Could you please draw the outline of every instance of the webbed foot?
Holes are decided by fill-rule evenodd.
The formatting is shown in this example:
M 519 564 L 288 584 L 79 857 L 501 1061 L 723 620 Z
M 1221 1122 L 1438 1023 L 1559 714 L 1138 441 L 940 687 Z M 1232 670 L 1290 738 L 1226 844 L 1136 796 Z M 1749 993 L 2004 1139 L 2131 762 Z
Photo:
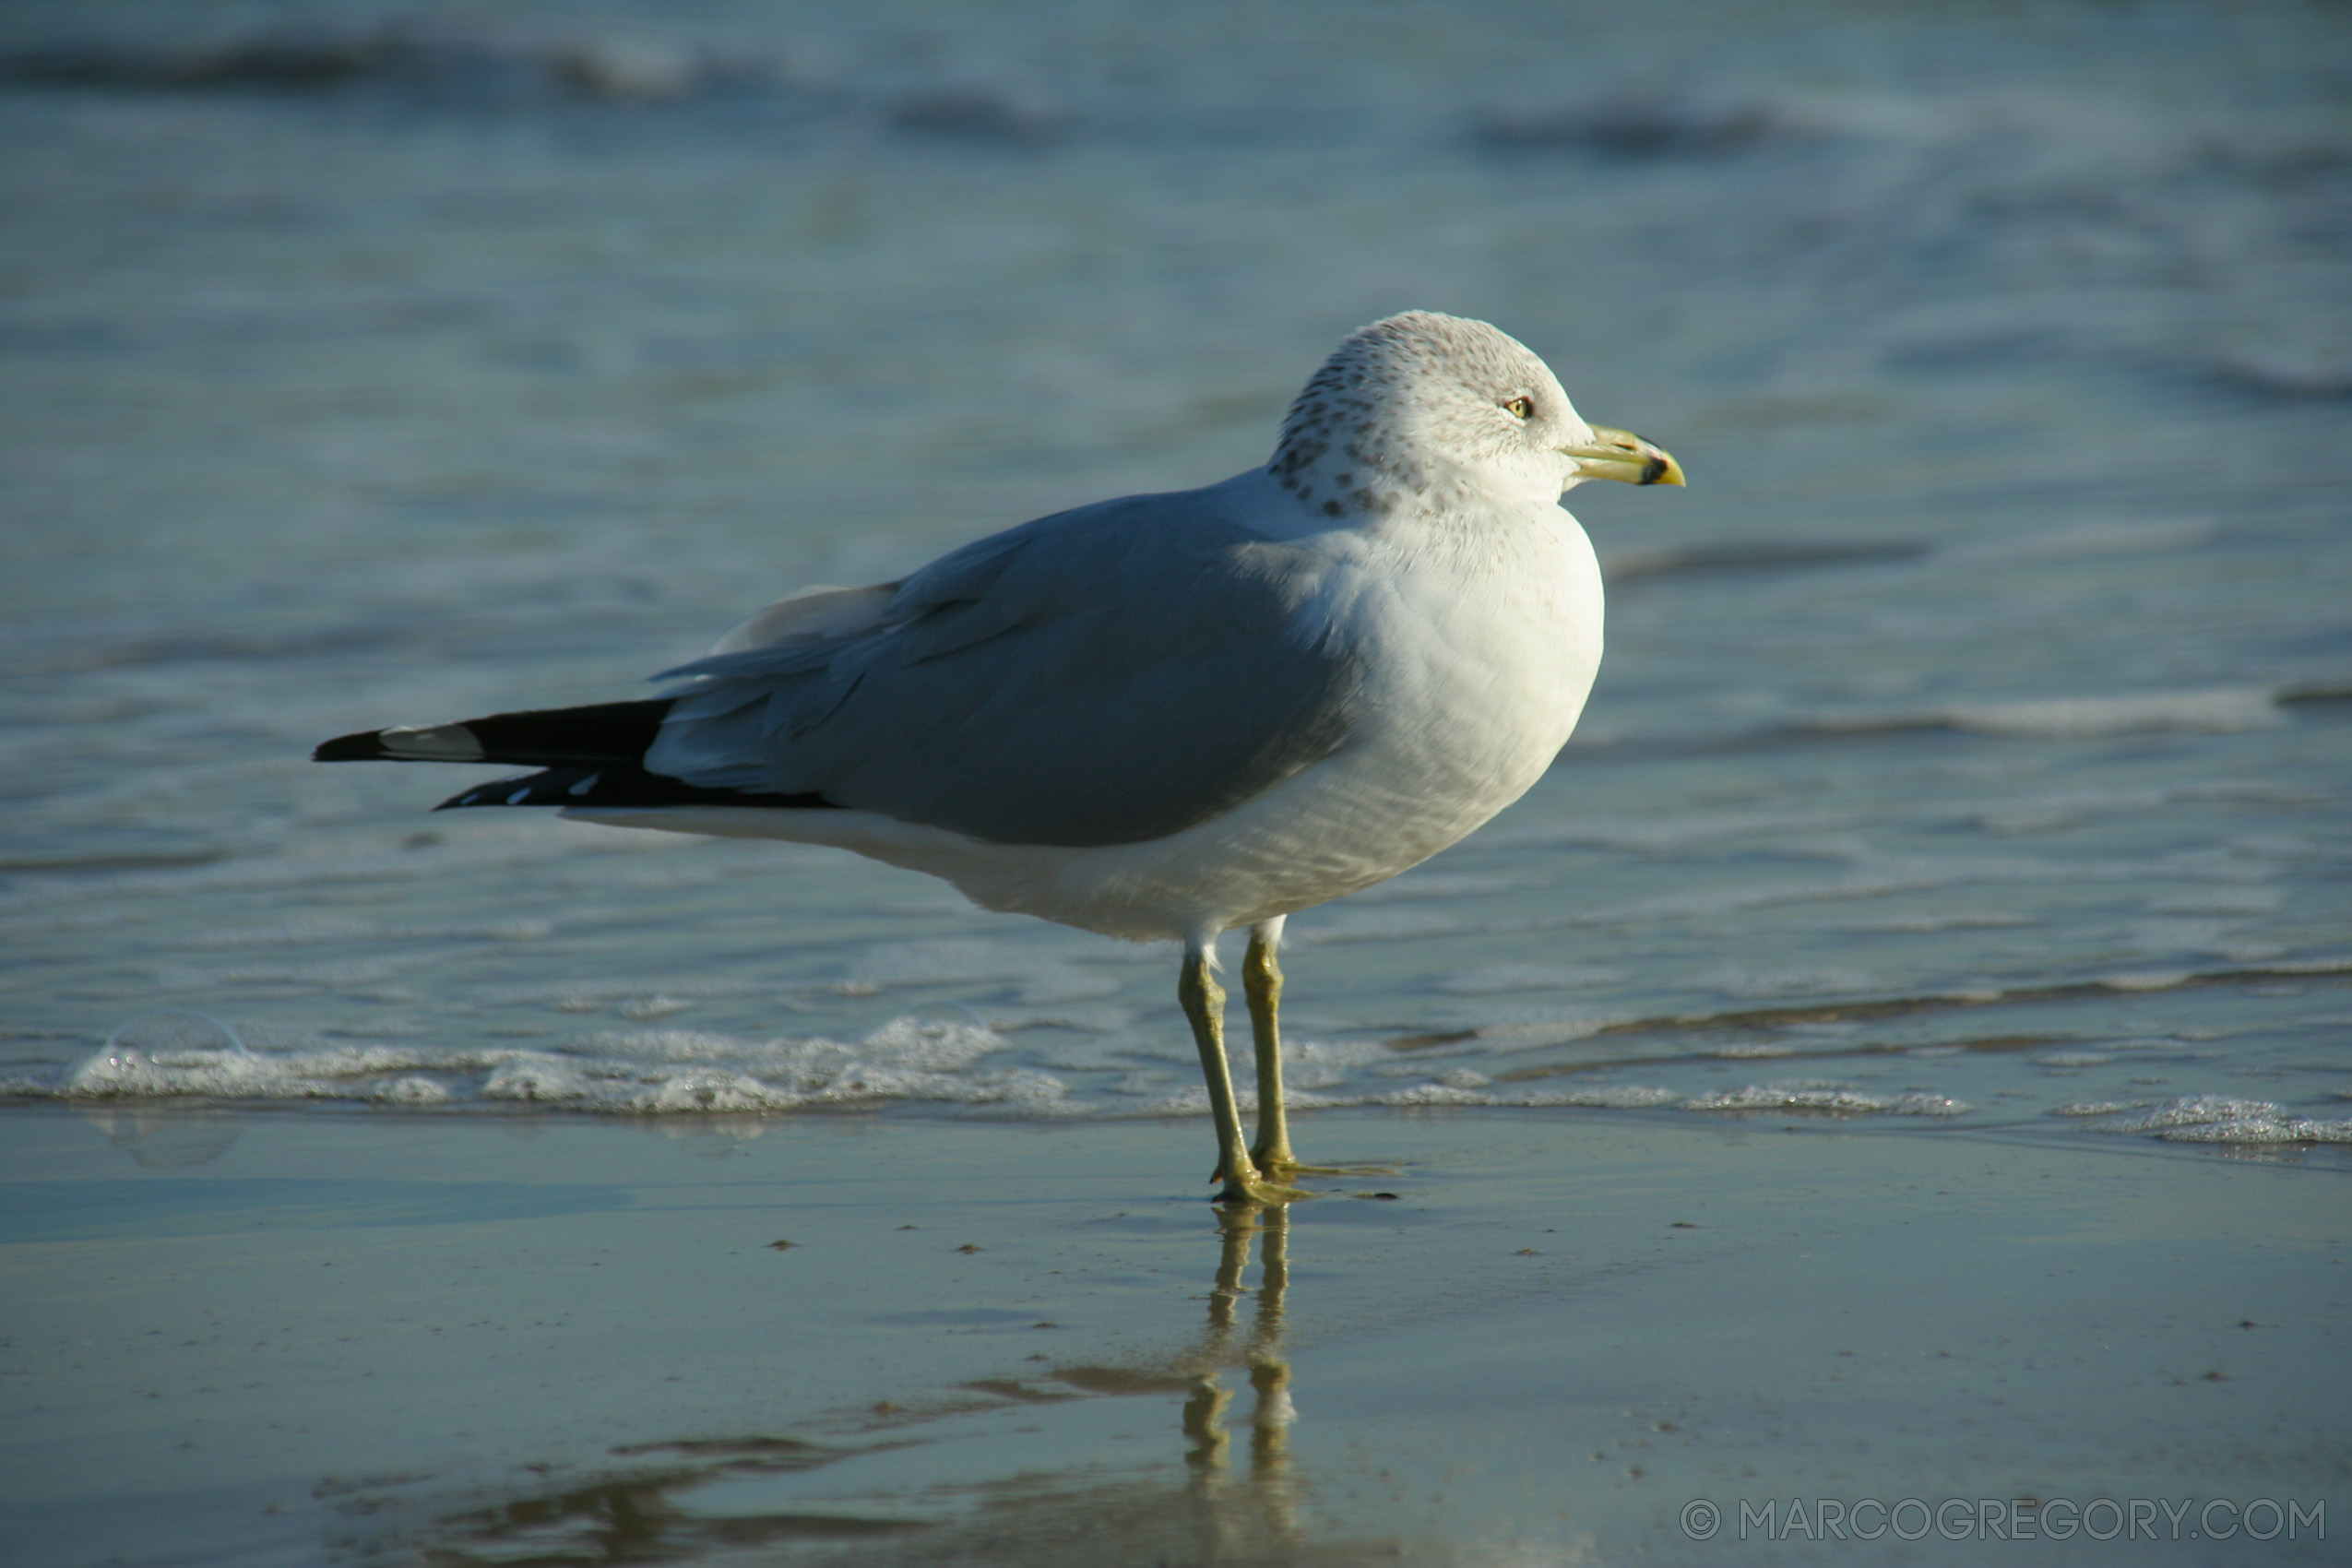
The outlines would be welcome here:
M 1313 1198 L 1321 1194 L 1289 1185 L 1282 1180 L 1289 1172 L 1257 1168 L 1236 1179 L 1221 1162 L 1209 1180 L 1222 1184 L 1212 1201 L 1218 1204 L 1249 1204 L 1275 1206 Z
M 1311 1200 L 1320 1195 L 1313 1192 L 1282 1184 L 1261 1177 L 1252 1180 L 1225 1179 L 1221 1189 L 1211 1201 L 1219 1205 L 1249 1205 L 1265 1206 L 1279 1206 L 1294 1201 Z

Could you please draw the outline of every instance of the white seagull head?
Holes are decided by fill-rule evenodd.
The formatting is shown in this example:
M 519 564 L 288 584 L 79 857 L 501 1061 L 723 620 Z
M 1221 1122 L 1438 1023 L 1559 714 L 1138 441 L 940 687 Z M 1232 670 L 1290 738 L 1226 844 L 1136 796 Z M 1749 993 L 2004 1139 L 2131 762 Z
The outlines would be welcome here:
M 1455 514 L 1468 498 L 1550 501 L 1586 479 L 1604 478 L 1636 483 L 1683 483 L 1680 467 L 1662 450 L 1622 431 L 1591 425 L 1579 415 L 1547 364 L 1523 344 L 1485 322 L 1415 310 L 1360 327 L 1340 344 L 1293 402 L 1267 471 L 1307 508 L 1335 519 Z

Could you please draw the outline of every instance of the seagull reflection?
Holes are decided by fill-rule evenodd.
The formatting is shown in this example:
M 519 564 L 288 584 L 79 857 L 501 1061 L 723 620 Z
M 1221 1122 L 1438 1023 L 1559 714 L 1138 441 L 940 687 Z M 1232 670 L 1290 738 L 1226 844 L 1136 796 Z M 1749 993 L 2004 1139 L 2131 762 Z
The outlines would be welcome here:
M 613 1448 L 614 1472 L 555 1482 L 486 1507 L 477 1501 L 441 1515 L 412 1546 L 420 1560 L 454 1564 L 734 1561 L 749 1550 L 764 1562 L 940 1568 L 982 1559 L 1040 1568 L 1095 1568 L 1103 1562 L 1256 1564 L 1396 1560 L 1395 1541 L 1314 1536 L 1290 1462 L 1291 1368 L 1284 1354 L 1289 1219 L 1284 1208 L 1231 1205 L 1218 1215 L 1219 1251 L 1205 1325 L 1170 1353 L 1139 1364 L 1065 1366 L 1037 1377 L 962 1384 L 988 1403 L 892 1419 L 856 1442 L 836 1445 L 768 1432 L 675 1436 Z M 1037 1431 L 1057 1406 L 1087 1396 L 1181 1401 L 1183 1472 L 1163 1459 L 1123 1476 L 1075 1460 L 1058 1477 L 1016 1463 L 992 1482 L 861 1479 L 860 1461 L 882 1454 L 905 1458 L 956 1433 L 956 1424 L 1019 1408 L 1024 1430 Z M 1249 1442 L 1246 1464 L 1236 1452 L 1245 1394 Z M 350 1506 L 381 1510 L 386 1501 L 361 1495 Z
M 1290 1395 L 1291 1369 L 1281 1352 L 1288 1277 L 1289 1216 L 1285 1207 L 1230 1205 L 1218 1215 L 1222 1244 L 1215 1285 L 1210 1292 L 1207 1326 L 1198 1344 L 1178 1363 L 1194 1372 L 1194 1389 L 1182 1408 L 1182 1426 L 1194 1490 L 1205 1506 L 1202 1522 L 1219 1537 L 1252 1536 L 1287 1545 L 1298 1540 L 1297 1497 L 1289 1477 L 1289 1431 L 1297 1416 Z M 1246 1366 L 1252 1392 L 1250 1478 L 1246 1492 L 1237 1497 L 1229 1482 L 1232 1435 L 1226 1419 L 1238 1392 L 1221 1380 L 1238 1366 Z M 1248 1325 L 1242 1324 L 1241 1300 L 1252 1293 L 1243 1282 L 1254 1241 L 1263 1239 L 1263 1265 Z M 1243 1496 L 1256 1517 L 1235 1516 Z

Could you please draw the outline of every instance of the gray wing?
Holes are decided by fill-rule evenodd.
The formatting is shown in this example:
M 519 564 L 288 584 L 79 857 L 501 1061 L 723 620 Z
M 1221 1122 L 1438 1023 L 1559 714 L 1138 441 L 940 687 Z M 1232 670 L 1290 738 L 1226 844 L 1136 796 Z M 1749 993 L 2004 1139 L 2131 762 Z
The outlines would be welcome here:
M 802 795 L 1007 843 L 1095 847 L 1159 838 L 1219 814 L 1340 748 L 1359 682 L 1350 653 L 1313 630 L 1322 618 L 1301 614 L 1336 567 L 1326 556 L 1265 540 L 1194 493 L 1118 500 L 1045 518 L 967 546 L 908 578 L 873 628 L 709 658 L 670 673 L 688 677 L 645 766 L 697 785 Z

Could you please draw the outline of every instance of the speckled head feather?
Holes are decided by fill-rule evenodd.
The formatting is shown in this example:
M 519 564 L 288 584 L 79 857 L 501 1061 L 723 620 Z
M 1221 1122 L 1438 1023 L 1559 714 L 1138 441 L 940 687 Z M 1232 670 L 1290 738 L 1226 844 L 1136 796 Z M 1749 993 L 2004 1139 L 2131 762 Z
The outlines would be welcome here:
M 1415 310 L 1367 325 L 1346 339 L 1307 384 L 1289 411 L 1269 471 L 1283 488 L 1325 517 L 1442 515 L 1457 510 L 1467 493 L 1553 499 L 1578 481 L 1574 465 L 1561 449 L 1592 439 L 1589 428 L 1542 360 L 1510 336 L 1481 321 Z

